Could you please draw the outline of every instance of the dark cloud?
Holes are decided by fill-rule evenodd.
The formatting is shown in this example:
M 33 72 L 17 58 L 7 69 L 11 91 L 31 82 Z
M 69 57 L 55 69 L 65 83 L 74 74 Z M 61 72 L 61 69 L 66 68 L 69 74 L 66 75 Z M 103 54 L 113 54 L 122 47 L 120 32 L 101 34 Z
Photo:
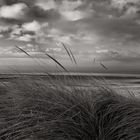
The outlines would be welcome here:
M 1 18 L 0 17 L 0 21 L 7 24 L 12 25 L 22 25 L 24 23 L 30 21 L 26 19 L 21 20 L 15 19 Z
M 22 18 L 21 19 L 17 18 L 17 19 L 15 18 L 1 17 L 0 20 L 4 22 L 16 24 L 16 23 L 20 23 L 22 24 L 24 22 L 28 22 L 33 20 L 37 20 L 42 22 L 43 21 L 49 21 L 47 22 L 51 21 L 56 20 L 60 18 L 60 14 L 56 11 L 54 10 L 56 9 L 53 9 L 46 11 L 42 9 L 38 6 L 35 5 L 35 0 L 31 1 L 32 0 L 4 0 L 4 3 L 10 7 L 11 5 L 11 8 L 14 4 L 25 3 L 27 7 L 25 11 L 23 11 L 25 16 Z
M 30 7 L 27 13 L 28 19 L 43 21 L 49 21 L 47 22 L 51 21 L 55 20 L 54 21 L 60 18 L 60 16 L 58 12 L 52 9 L 53 10 L 45 11 L 39 7 L 35 6 L 31 6 L 33 7 Z
M 76 27 L 84 23 L 87 25 L 87 30 L 91 31 L 92 30 L 93 30 L 98 33 L 102 36 L 106 36 L 108 33 L 108 37 L 112 38 L 118 36 L 118 38 L 127 35 L 131 35 L 132 39 L 138 39 L 140 34 L 139 25 L 134 22 L 134 20 L 129 19 L 125 19 L 115 18 L 113 14 L 113 13 L 117 14 L 113 8 L 110 8 L 111 2 L 112 1 L 106 0 L 85 0 L 81 1 L 83 2 L 80 6 L 76 7 L 76 11 L 78 9 L 83 10 L 87 8 L 91 8 L 96 11 L 95 12 L 92 16 L 87 19 L 82 19 L 75 23 L 76 22 L 66 22 L 61 19 L 61 15 L 60 14 L 57 10 L 53 9 L 45 11 L 40 7 L 34 4 L 38 0 L 4 0 L 6 4 L 11 5 L 16 3 L 23 2 L 27 4 L 28 8 L 25 12 L 25 18 L 23 19 L 15 19 L 1 18 L 1 21 L 12 24 L 16 24 L 21 25 L 25 22 L 30 22 L 34 20 L 36 20 L 40 22 L 47 22 L 51 23 L 52 26 L 59 28 L 65 32 L 72 33 L 78 32 L 76 28 L 80 28 L 81 27 Z M 127 3 L 128 5 L 132 6 L 135 4 Z M 110 14 L 113 15 L 113 18 L 109 18 Z M 63 2 L 62 1 L 60 2 L 59 0 L 59 4 Z M 75 26 L 71 26 L 72 23 Z
M 81 10 L 85 10 L 87 8 L 92 8 L 96 13 L 96 14 L 101 16 L 110 15 L 117 17 L 121 17 L 121 16 L 129 13 L 129 16 L 131 16 L 131 13 L 135 14 L 139 14 L 140 8 L 140 2 L 130 0 L 126 0 L 125 4 L 124 2 L 123 2 L 119 4 L 119 0 L 118 2 L 115 0 L 82 0 L 80 1 L 83 3 L 74 9 L 75 10 L 79 9 Z M 18 3 L 24 3 L 28 6 L 31 11 L 30 12 L 34 15 L 40 18 L 42 17 L 43 18 L 47 18 L 48 16 L 46 17 L 46 12 L 40 7 L 35 4 L 38 2 L 40 2 L 40 0 L 3 0 L 3 4 L 4 3 L 7 5 L 12 5 Z M 59 1 L 54 0 L 54 2 L 58 5 L 60 5 L 63 4 L 61 3 L 68 0 L 59 0 Z M 58 15 L 58 11 L 56 12 L 54 12 L 53 17 L 57 17 Z M 77 2 L 81 0 L 69 0 L 67 1 L 73 2 Z M 137 10 L 135 11 L 134 8 L 137 8 Z M 132 13 L 135 12 L 137 12 L 136 13 Z M 121 0 L 123 1 L 125 0 Z M 44 4 L 46 4 L 45 2 Z
M 32 5 L 34 4 L 36 0 L 0 0 L 3 1 L 4 4 L 7 5 L 12 5 L 18 3 L 24 3 L 31 6 Z
M 11 5 L 19 2 L 17 1 L 19 0 L 1 0 L 3 1 L 5 5 Z

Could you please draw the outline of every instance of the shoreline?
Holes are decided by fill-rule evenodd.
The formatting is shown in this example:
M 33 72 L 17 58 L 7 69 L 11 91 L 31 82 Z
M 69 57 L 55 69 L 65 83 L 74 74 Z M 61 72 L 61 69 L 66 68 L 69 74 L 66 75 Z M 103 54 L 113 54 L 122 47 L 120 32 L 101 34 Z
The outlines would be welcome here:
M 44 77 L 48 78 L 46 77 L 51 77 L 53 78 L 58 77 L 63 78 L 65 75 L 65 77 L 76 78 L 98 78 L 113 79 L 140 79 L 140 74 L 114 74 L 110 73 L 112 74 L 106 73 L 65 73 L 61 72 L 63 73 L 50 73 L 50 75 L 49 75 L 46 73 L 4 73 L 0 74 L 0 79 L 14 78 L 29 77 Z

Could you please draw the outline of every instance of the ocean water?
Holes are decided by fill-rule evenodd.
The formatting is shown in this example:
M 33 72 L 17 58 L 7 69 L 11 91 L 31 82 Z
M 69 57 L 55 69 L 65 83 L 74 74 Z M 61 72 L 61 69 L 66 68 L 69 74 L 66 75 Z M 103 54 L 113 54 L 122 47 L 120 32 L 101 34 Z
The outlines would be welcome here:
M 60 80 L 65 78 L 66 79 L 71 81 L 75 80 L 74 84 L 72 81 L 69 86 L 73 85 L 72 86 L 84 88 L 88 89 L 90 88 L 94 88 L 93 84 L 95 79 L 96 79 L 102 82 L 100 82 L 100 86 L 102 84 L 106 86 L 110 87 L 114 89 L 118 92 L 126 92 L 133 93 L 137 95 L 140 95 L 140 75 L 136 74 L 113 74 L 95 73 L 52 73 L 51 79 L 55 80 L 54 81 L 59 79 Z M 36 79 L 40 78 L 46 81 L 48 81 L 48 75 L 45 74 L 47 73 L 22 73 L 18 74 L 13 73 L 9 74 L 0 74 L 0 82 L 6 83 L 7 84 L 11 84 L 15 79 L 19 79 L 25 77 L 29 77 L 32 79 Z M 49 82 L 48 83 L 49 85 Z

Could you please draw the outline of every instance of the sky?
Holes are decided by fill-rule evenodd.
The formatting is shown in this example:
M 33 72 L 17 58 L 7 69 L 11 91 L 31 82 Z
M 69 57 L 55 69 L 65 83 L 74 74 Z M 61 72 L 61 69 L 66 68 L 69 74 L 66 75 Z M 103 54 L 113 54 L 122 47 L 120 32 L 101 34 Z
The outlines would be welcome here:
M 0 0 L 0 72 L 12 72 L 16 71 L 29 72 L 51 71 L 56 72 L 63 71 L 61 67 L 59 66 L 44 54 L 46 53 L 52 56 L 70 71 L 87 72 L 116 73 L 135 73 L 140 74 L 140 8 L 140 0 Z M 63 42 L 67 48 L 71 50 L 77 62 L 77 65 L 71 61 L 67 53 L 62 44 Z M 20 47 L 20 48 L 29 53 L 31 57 L 28 56 L 23 52 L 14 46 L 16 45 Z

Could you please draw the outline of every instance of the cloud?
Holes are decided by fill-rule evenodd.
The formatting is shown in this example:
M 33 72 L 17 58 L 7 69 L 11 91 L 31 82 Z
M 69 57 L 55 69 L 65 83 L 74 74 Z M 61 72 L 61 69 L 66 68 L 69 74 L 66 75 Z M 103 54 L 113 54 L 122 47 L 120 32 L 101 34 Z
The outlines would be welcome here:
M 140 11 L 140 4 L 139 6 L 140 0 L 112 0 L 111 2 L 111 6 L 114 8 L 118 9 L 118 10 L 121 14 L 121 18 L 133 18 L 138 16 L 138 12 Z
M 0 0 L 0 5 L 1 7 L 4 3 L 4 1 L 2 0 Z
M 140 9 L 134 6 L 133 7 L 129 7 L 126 11 L 122 17 L 123 18 L 134 18 L 138 16 L 138 12 Z
M 2 33 L 7 31 L 11 28 L 7 25 L 0 25 L 0 33 Z
M 121 10 L 123 10 L 123 8 L 124 8 L 129 5 L 129 4 L 133 6 L 134 4 L 138 4 L 140 1 L 140 0 L 112 0 L 111 2 L 112 6 Z
M 46 11 L 47 10 L 56 9 L 57 6 L 55 1 L 53 0 L 38 0 L 35 5 L 40 7 L 41 8 Z
M 71 0 L 63 0 L 61 8 L 64 10 L 73 10 L 77 8 L 83 4 L 83 1 L 81 0 L 69 1 Z
M 64 0 L 60 6 L 59 6 L 58 10 L 61 15 L 64 19 L 72 21 L 76 21 L 84 18 L 87 18 L 93 14 L 93 9 L 88 8 L 90 7 L 81 10 L 78 8 L 84 4 L 81 0 L 73 1 Z
M 58 12 L 54 9 L 49 8 L 52 7 L 51 4 L 52 2 L 53 4 L 52 0 L 3 0 L 5 4 L 4 5 L 3 4 L 1 8 L 3 12 L 1 18 L 4 18 L 3 21 L 5 20 L 5 22 L 14 19 L 14 20 L 16 23 L 20 21 L 20 23 L 32 21 L 32 20 L 45 21 L 55 20 L 59 18 L 60 16 Z M 48 10 L 46 10 L 44 8 L 46 5 Z M 14 16 L 15 15 L 17 16 Z
M 111 5 L 115 8 L 122 10 L 123 10 L 123 9 L 126 5 L 128 2 L 127 0 L 112 0 L 111 3 Z
M 40 32 L 45 32 L 48 27 L 48 22 L 44 22 L 42 23 L 35 20 L 31 22 L 29 22 L 22 24 L 21 28 L 23 32 L 25 31 L 29 32 L 33 32 L 37 34 L 42 33 Z
M 34 38 L 34 37 L 28 34 L 21 36 L 15 38 L 15 40 L 23 41 L 28 42 L 32 41 Z
M 41 23 L 35 20 L 31 22 L 24 23 L 21 25 L 14 25 L 10 27 L 11 32 L 9 34 L 10 37 L 8 38 L 11 40 L 26 41 L 26 42 L 35 41 L 39 43 L 40 42 L 44 39 L 45 39 L 45 36 L 47 36 L 47 32 L 46 34 L 48 28 L 48 24 L 47 22 Z
M 21 48 L 28 52 L 30 52 L 39 53 L 40 51 L 40 47 L 38 45 L 28 44 L 24 46 Z
M 0 38 L 3 38 L 5 36 L 2 34 L 0 34 Z
M 80 0 L 72 1 L 68 0 L 64 0 L 60 2 L 59 3 L 53 0 L 42 0 L 40 1 L 38 0 L 35 5 L 39 7 L 45 11 L 48 11 L 52 10 L 57 11 L 57 14 L 58 12 L 61 16 L 63 18 L 67 20 L 74 21 L 87 17 L 89 15 L 89 11 L 85 10 L 86 11 L 77 10 L 77 8 L 81 6 L 84 3 Z
M 15 26 L 7 25 L 9 24 L 0 23 L 0 34 L 5 38 L 9 37 L 9 36 L 11 33 L 13 26 L 15 29 Z M 14 33 L 12 34 L 14 34 L 18 33 L 18 29 L 14 31 L 16 32 Z
M 40 30 L 41 28 L 41 24 L 38 22 L 34 20 L 34 21 L 28 23 L 24 23 L 22 26 L 22 29 L 26 31 L 31 31 L 36 32 Z
M 53 41 L 54 42 L 58 43 L 62 42 L 66 44 L 71 45 L 72 42 L 71 37 L 70 35 L 64 33 L 58 29 L 50 29 L 48 32 L 48 33 L 47 37 Z
M 28 33 L 24 34 L 23 30 L 24 31 L 22 27 L 18 25 L 13 25 L 15 26 L 11 26 L 11 30 L 12 30 L 9 35 L 9 37 L 10 35 L 9 40 L 15 40 L 28 42 L 33 40 L 34 39 L 34 35 L 30 34 L 26 34 Z
M 61 12 L 61 14 L 64 18 L 68 20 L 75 21 L 80 19 L 84 17 L 83 13 L 77 10 L 73 11 L 69 11 Z
M 11 34 L 14 35 L 20 35 L 22 30 L 19 25 L 13 25 L 15 26 L 11 26 L 12 31 Z
M 15 47 L 8 47 L 7 49 L 3 49 L 2 53 L 3 51 L 3 53 L 0 54 L 0 57 L 3 56 L 1 54 L 4 54 L 10 57 L 16 57 L 14 58 L 19 57 L 24 58 L 29 57 L 27 55 L 17 48 Z M 20 49 L 21 48 L 28 53 L 33 56 L 36 55 L 40 55 L 38 56 L 43 57 L 43 53 L 41 52 L 40 51 L 40 47 L 37 45 L 30 44 L 27 44 L 23 45 L 19 45 Z
M 53 39 L 59 42 L 63 42 L 65 44 L 72 45 L 72 41 L 70 36 L 58 36 L 55 38 Z
M 98 41 L 100 41 L 102 37 L 95 33 L 89 32 L 91 31 L 81 31 L 83 32 L 79 32 L 77 36 L 79 38 L 79 42 L 80 41 L 86 44 L 92 44 L 93 45 L 98 43 Z
M 84 18 L 89 18 L 93 13 L 93 11 L 89 10 L 90 11 L 85 10 L 85 11 L 76 10 L 72 11 L 68 11 L 66 10 L 65 12 L 61 11 L 60 12 L 61 15 L 64 19 L 72 21 L 76 21 Z
M 35 36 L 34 36 L 27 34 L 22 35 L 18 34 L 20 35 L 11 33 L 10 37 L 7 39 L 12 40 L 22 41 L 29 42 L 35 40 Z
M 28 7 L 23 3 L 16 3 L 18 4 L 14 4 L 9 6 L 5 5 L 0 8 L 0 16 L 1 18 L 14 19 L 22 19 L 23 18 L 25 14 L 25 9 Z
M 95 51 L 97 52 L 98 56 L 99 59 L 105 61 L 110 61 L 108 62 L 113 61 L 117 61 L 122 63 L 125 62 L 129 63 L 132 62 L 139 62 L 140 58 L 140 54 L 139 52 L 135 52 L 131 50 L 126 50 L 122 49 L 118 51 L 114 49 L 115 50 L 111 49 L 113 50 L 106 50 L 103 49 Z
M 106 53 L 110 52 L 106 49 L 103 49 L 95 51 L 100 54 L 101 53 Z
M 57 52 L 55 53 L 60 52 L 62 51 L 62 48 L 47 48 L 45 51 L 49 53 L 52 53 Z
M 80 19 L 86 18 L 93 14 L 91 8 L 87 7 L 83 10 L 84 9 L 77 9 L 80 7 L 85 3 L 81 0 L 74 0 L 76 1 L 66 0 L 57 1 L 53 0 L 35 0 L 31 2 L 30 1 L 32 0 L 26 1 L 27 0 L 22 0 L 19 2 L 18 0 L 14 1 L 16 0 L 8 1 L 10 0 L 4 0 L 7 5 L 3 5 L 0 9 L 1 9 L 1 18 L 4 18 L 3 21 L 5 20 L 5 22 L 9 22 L 9 20 L 18 20 L 14 22 L 20 23 L 27 22 L 35 20 L 43 22 L 42 21 L 52 22 L 60 20 L 65 20 L 76 21 Z

